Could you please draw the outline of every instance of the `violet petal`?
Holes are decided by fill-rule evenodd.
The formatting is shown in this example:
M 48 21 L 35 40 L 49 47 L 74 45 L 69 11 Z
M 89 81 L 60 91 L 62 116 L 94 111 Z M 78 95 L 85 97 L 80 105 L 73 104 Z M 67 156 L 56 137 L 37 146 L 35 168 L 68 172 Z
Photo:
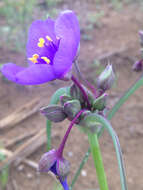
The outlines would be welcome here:
M 54 68 L 56 72 L 60 73 L 63 71 L 67 72 L 67 71 L 71 69 L 72 63 L 76 55 L 79 44 L 80 38 L 80 33 L 79 24 L 76 16 L 74 12 L 69 10 L 62 12 L 55 22 L 55 30 L 56 36 L 60 37 L 61 38 L 58 52 L 56 53 L 54 61 Z M 65 61 L 62 61 L 63 60 Z
M 17 64 L 10 63 L 6 63 L 8 64 L 4 64 L 1 69 L 2 70 L 0 70 L 5 77 L 9 80 L 14 81 L 12 82 L 16 82 L 16 77 L 15 79 L 16 74 L 24 70 L 26 68 L 19 66 L 15 65 Z
M 51 65 L 43 64 L 37 64 L 30 66 L 26 68 L 23 68 L 18 66 L 14 64 L 5 64 L 1 70 L 4 75 L 10 80 L 19 84 L 28 85 L 34 85 L 43 83 L 56 79 L 56 77 L 54 73 Z

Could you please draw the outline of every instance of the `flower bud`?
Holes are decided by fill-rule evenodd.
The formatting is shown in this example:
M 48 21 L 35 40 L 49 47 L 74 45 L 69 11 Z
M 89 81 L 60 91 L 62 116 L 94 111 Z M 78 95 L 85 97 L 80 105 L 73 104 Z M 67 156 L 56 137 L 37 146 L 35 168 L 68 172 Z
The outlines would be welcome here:
M 51 150 L 50 151 L 45 153 L 41 158 L 39 162 L 38 171 L 41 172 L 48 172 L 56 160 L 56 150 L 53 149 Z
M 64 95 L 60 97 L 60 101 L 63 107 L 63 105 L 68 101 L 73 99 L 69 96 Z
M 70 120 L 74 119 L 74 118 L 79 111 L 81 110 L 81 106 L 79 101 L 77 100 L 73 100 L 66 102 L 64 105 L 64 111 L 67 115 Z
M 107 94 L 104 93 L 104 94 L 99 97 L 96 99 L 95 100 L 93 104 L 93 110 L 97 110 L 101 111 L 105 108 L 107 99 Z
M 142 71 L 143 65 L 142 67 L 143 60 L 138 60 L 140 61 L 135 62 L 133 65 L 132 69 L 137 72 Z
M 83 94 L 82 93 L 77 85 L 73 84 L 70 88 L 70 94 L 72 98 L 73 96 L 73 99 L 77 99 L 78 100 L 82 103 L 84 102 Z
M 58 176 L 64 181 L 65 179 L 68 175 L 70 171 L 70 164 L 68 160 L 64 159 L 59 159 L 57 162 L 56 167 Z
M 73 96 L 73 99 L 78 99 L 83 106 L 84 104 L 84 107 L 86 107 L 86 103 L 82 93 L 78 87 L 74 84 L 73 84 L 70 89 L 70 94 L 72 98 Z M 83 87 L 88 97 L 88 99 L 90 103 L 91 105 L 94 100 L 95 99 L 91 92 L 84 86 Z
M 103 91 L 107 90 L 111 88 L 115 80 L 115 75 L 113 71 L 112 65 L 108 64 L 110 65 L 107 65 L 105 69 L 99 76 L 97 80 L 97 86 L 98 88 L 103 90 Z
M 65 113 L 64 112 L 63 107 L 56 105 L 52 105 L 50 106 L 44 107 L 40 110 L 41 112 L 42 113 L 50 120 L 54 122 L 60 122 L 62 121 L 67 117 Z

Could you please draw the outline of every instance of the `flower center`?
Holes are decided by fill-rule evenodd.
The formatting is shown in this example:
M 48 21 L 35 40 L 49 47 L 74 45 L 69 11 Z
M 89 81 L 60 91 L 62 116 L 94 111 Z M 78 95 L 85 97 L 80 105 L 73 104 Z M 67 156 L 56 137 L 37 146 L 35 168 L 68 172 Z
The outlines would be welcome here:
M 51 64 L 51 65 L 53 64 L 53 60 L 56 52 L 57 52 L 58 48 L 59 48 L 60 38 L 56 37 L 56 38 L 53 42 L 53 39 L 49 36 L 48 35 L 43 38 L 44 37 L 41 37 L 38 39 L 37 46 L 40 48 L 38 53 L 33 54 L 31 58 L 27 58 L 31 61 L 36 64 Z
M 36 60 L 40 57 L 39 56 L 38 54 L 32 54 L 34 55 L 30 58 L 28 59 L 34 63 L 35 63 L 39 62 Z

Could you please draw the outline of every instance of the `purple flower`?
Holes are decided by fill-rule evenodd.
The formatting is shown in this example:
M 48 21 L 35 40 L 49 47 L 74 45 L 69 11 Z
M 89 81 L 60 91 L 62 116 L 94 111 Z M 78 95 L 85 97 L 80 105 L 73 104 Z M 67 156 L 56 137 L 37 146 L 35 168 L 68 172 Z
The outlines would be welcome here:
M 27 57 L 29 64 L 29 66 L 25 68 L 11 63 L 6 64 L 2 67 L 1 71 L 6 78 L 14 82 L 25 85 L 32 85 L 41 84 L 52 80 L 59 79 L 63 78 L 67 72 L 71 71 L 72 64 L 77 52 L 79 45 L 80 37 L 80 33 L 79 24 L 76 16 L 73 11 L 67 10 L 68 11 L 63 11 L 55 21 L 49 18 L 45 21 L 39 20 L 33 22 L 29 30 L 27 46 Z
M 58 150 L 57 151 L 53 149 L 46 153 L 42 156 L 39 162 L 39 166 L 38 171 L 41 172 L 47 172 L 51 171 L 52 172 L 56 175 L 58 180 L 59 180 L 62 185 L 64 189 L 65 190 L 69 190 L 69 188 L 67 182 L 67 175 L 69 174 L 70 166 L 69 162 L 62 157 Z

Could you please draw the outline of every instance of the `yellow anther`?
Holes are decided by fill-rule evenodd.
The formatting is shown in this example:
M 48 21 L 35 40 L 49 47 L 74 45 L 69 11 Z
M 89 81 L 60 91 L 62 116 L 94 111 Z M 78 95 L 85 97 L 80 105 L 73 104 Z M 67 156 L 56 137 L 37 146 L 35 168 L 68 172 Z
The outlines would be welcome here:
M 39 41 L 37 45 L 39 46 L 37 47 L 41 47 L 39 48 L 44 47 L 45 40 L 43 39 L 45 38 L 39 38 Z
M 34 54 L 31 58 L 27 58 L 34 63 L 35 63 L 39 62 L 36 60 L 40 57 L 39 56 L 38 54 Z
M 49 59 L 46 57 L 41 57 L 41 59 L 43 59 L 48 65 L 50 63 L 50 59 Z
M 53 41 L 50 36 L 47 35 L 46 38 L 47 40 L 52 42 Z

